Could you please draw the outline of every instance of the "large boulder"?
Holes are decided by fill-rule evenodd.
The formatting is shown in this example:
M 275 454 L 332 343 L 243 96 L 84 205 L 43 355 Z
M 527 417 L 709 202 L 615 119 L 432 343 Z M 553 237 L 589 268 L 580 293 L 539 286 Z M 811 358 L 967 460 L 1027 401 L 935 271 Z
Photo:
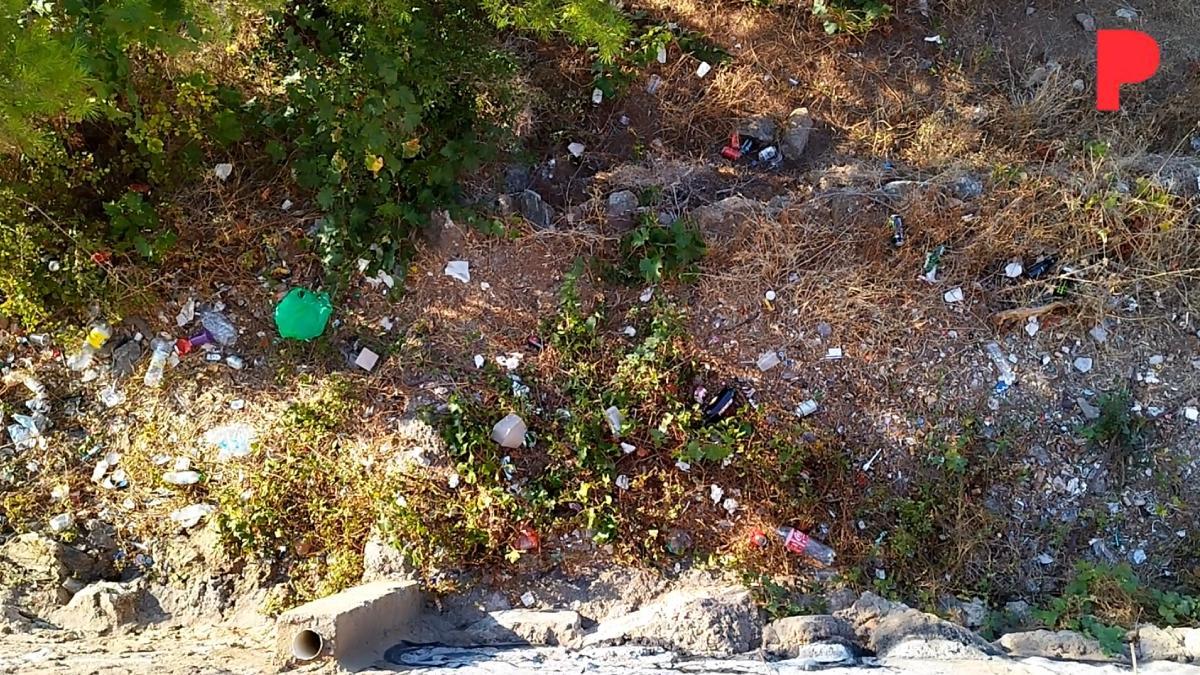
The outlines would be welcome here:
M 910 608 L 903 604 L 891 602 L 867 591 L 850 607 L 835 614 L 853 626 L 859 642 L 882 658 L 901 659 L 984 659 L 1001 652 L 971 631 L 933 615 Z
M 138 607 L 142 592 L 141 584 L 136 582 L 131 584 L 112 582 L 99 582 L 86 587 L 75 594 L 67 605 L 52 614 L 52 620 L 61 627 L 89 634 L 101 635 L 113 632 L 136 622 Z
M 1038 630 L 1005 634 L 997 640 L 997 644 L 1012 656 L 1025 657 L 1040 657 L 1080 661 L 1110 661 L 1114 659 L 1103 651 L 1098 641 L 1084 636 L 1078 632 L 1063 630 L 1059 631 Z
M 577 646 L 582 638 L 580 615 L 573 611 L 546 611 L 519 609 L 492 612 L 464 629 L 469 642 L 478 645 L 500 645 L 522 643 L 533 645 L 566 646 Z
M 1139 627 L 1136 632 L 1137 650 L 1139 661 L 1164 660 L 1186 663 L 1194 663 L 1200 661 L 1200 628 L 1176 628 L 1172 627 L 1162 628 L 1151 625 Z
M 803 647 L 816 643 L 825 643 L 830 642 L 851 645 L 856 641 L 853 627 L 843 619 L 829 615 L 813 615 L 789 617 L 777 620 L 767 625 L 763 630 L 763 649 L 772 655 L 796 658 Z
M 584 646 L 595 646 L 630 643 L 655 646 L 695 656 L 726 656 L 749 651 L 758 646 L 761 632 L 758 620 L 758 610 L 749 592 L 741 587 L 680 589 L 665 594 L 632 613 L 605 621 L 583 639 Z
M 72 578 L 90 581 L 95 571 L 97 562 L 89 554 L 64 544 L 44 535 L 36 533 L 27 533 L 8 541 L 0 550 L 0 558 L 14 565 L 27 573 L 30 581 L 44 581 L 60 583 Z

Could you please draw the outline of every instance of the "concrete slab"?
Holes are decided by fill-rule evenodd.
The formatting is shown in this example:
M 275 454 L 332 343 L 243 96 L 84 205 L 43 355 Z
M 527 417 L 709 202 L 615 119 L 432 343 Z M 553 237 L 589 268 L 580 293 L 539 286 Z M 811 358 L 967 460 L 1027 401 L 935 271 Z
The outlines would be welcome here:
M 418 583 L 411 581 L 378 581 L 349 589 L 340 593 L 299 606 L 280 615 L 276 624 L 276 655 L 281 667 L 319 660 L 334 659 L 344 669 L 354 671 L 371 666 L 381 658 L 385 650 L 409 634 L 411 626 L 420 614 L 422 604 Z

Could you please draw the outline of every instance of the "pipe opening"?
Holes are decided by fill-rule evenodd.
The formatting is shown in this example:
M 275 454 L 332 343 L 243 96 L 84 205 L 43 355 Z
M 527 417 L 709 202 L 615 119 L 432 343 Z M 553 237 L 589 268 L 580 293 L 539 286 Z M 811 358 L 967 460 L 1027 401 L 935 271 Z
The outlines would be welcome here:
M 295 658 L 304 661 L 308 661 L 314 659 L 321 653 L 323 645 L 323 640 L 320 634 L 312 630 L 306 629 L 297 633 L 293 639 L 292 646 L 292 652 Z

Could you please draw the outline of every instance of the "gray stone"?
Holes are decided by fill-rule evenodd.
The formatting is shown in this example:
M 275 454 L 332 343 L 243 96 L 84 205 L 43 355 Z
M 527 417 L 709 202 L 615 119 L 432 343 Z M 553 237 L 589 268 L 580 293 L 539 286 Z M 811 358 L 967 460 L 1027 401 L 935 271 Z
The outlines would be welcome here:
M 1088 32 L 1096 32 L 1096 25 L 1094 17 L 1086 13 L 1077 13 L 1075 16 L 1076 21 L 1080 24 L 1083 29 Z
M 1160 628 L 1152 625 L 1140 626 L 1136 631 L 1138 661 L 1162 660 L 1186 663 L 1194 663 L 1200 661 L 1200 628 Z
M 994 647 L 971 631 L 932 615 L 912 609 L 903 604 L 891 602 L 867 591 L 850 607 L 835 614 L 851 623 L 860 641 L 880 657 L 891 656 L 895 658 L 927 658 L 921 654 L 953 654 L 953 658 L 981 658 L 998 653 Z
M 881 189 L 885 196 L 896 201 L 904 201 L 910 198 L 915 198 L 921 196 L 925 191 L 929 184 L 923 182 L 910 180 L 895 180 L 884 184 Z
M 773 119 L 765 117 L 759 117 L 748 121 L 739 127 L 738 132 L 740 135 L 754 138 L 768 145 L 773 143 L 778 133 L 778 125 Z
M 693 211 L 691 215 L 701 230 L 707 233 L 726 229 L 743 220 L 764 209 L 764 203 L 738 195 L 726 198 L 716 202 L 700 207 Z
M 544 202 L 540 194 L 532 190 L 526 189 L 517 195 L 516 204 L 522 216 L 530 222 L 536 230 L 546 230 L 552 227 L 554 212 L 553 208 Z
M 983 626 L 987 619 L 989 610 L 983 600 L 976 598 L 969 601 L 964 601 L 952 596 L 944 596 L 940 600 L 941 611 L 952 621 L 970 629 L 976 630 Z
M 610 220 L 623 220 L 628 219 L 637 211 L 639 204 L 637 195 L 627 189 L 610 194 L 607 200 L 607 215 Z
M 510 194 L 520 193 L 529 187 L 531 180 L 530 168 L 520 165 L 509 165 L 505 171 L 505 191 Z
M 807 108 L 797 108 L 791 112 L 785 122 L 780 145 L 785 159 L 794 161 L 800 158 L 807 147 L 813 127 L 813 119 Z
M 759 643 L 758 611 L 749 592 L 740 586 L 721 589 L 704 588 L 675 590 L 654 600 L 635 612 L 603 622 L 584 638 L 583 645 L 590 646 L 630 643 L 662 647 L 697 656 L 725 656 L 749 651 Z
M 52 614 L 52 620 L 61 627 L 85 633 L 101 635 L 110 633 L 136 622 L 138 604 L 142 591 L 140 583 L 97 582 L 82 589 L 73 596 L 68 604 Z
M 136 365 L 141 358 L 142 354 L 142 349 L 140 345 L 137 341 L 130 339 L 112 351 L 112 374 L 118 378 L 124 378 L 132 375 Z
M 1098 641 L 1084 636 L 1074 631 L 1059 631 L 1037 630 L 1033 631 L 1006 634 L 1000 637 L 996 644 L 1011 655 L 1025 657 L 1039 657 L 1085 661 L 1107 661 L 1114 660 L 1103 651 Z
M 467 627 L 464 631 L 473 644 L 490 645 L 501 645 L 521 642 L 533 645 L 560 646 L 578 646 L 582 638 L 580 615 L 573 611 L 546 611 L 518 609 L 491 612 L 485 617 Z
M 414 574 L 413 569 L 405 559 L 401 551 L 392 546 L 380 533 L 373 533 L 364 546 L 363 551 L 363 570 L 362 583 L 385 580 L 407 580 L 412 579 Z
M 878 655 L 887 661 L 896 660 L 962 661 L 967 660 L 985 660 L 991 658 L 994 653 L 994 648 L 985 649 L 953 639 L 933 638 L 921 636 L 906 637 L 887 648 L 886 652 Z
M 1076 398 L 1076 404 L 1085 418 L 1089 420 L 1095 420 L 1099 418 L 1101 414 L 1101 410 L 1087 401 L 1084 397 L 1081 396 Z
M 789 617 L 777 620 L 763 627 L 763 649 L 770 654 L 789 657 L 796 657 L 801 647 L 815 643 L 834 642 L 846 645 L 853 644 L 855 637 L 853 628 L 845 620 L 829 615 L 813 615 Z
M 844 644 L 835 642 L 799 645 L 790 658 L 777 664 L 782 670 L 791 667 L 798 667 L 805 670 L 811 670 L 836 665 L 853 665 L 857 663 L 857 657 L 853 649 Z

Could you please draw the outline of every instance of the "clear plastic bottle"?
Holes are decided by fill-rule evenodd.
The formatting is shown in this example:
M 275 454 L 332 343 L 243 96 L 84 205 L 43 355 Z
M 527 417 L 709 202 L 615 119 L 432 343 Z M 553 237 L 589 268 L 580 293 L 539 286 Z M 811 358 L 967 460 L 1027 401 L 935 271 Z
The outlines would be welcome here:
M 786 526 L 777 527 L 776 533 L 783 541 L 784 546 L 788 551 L 809 557 L 827 566 L 832 565 L 836 554 L 830 547 L 810 537 L 802 531 Z
M 68 366 L 71 370 L 78 371 L 84 370 L 90 366 L 96 353 L 112 336 L 111 328 L 105 323 L 101 322 L 94 325 L 85 338 L 78 353 L 71 357 L 68 361 Z
M 201 314 L 200 322 L 204 331 L 188 340 L 191 348 L 214 342 L 223 346 L 231 346 L 235 344 L 238 336 L 237 328 L 221 313 L 213 311 L 208 311 Z
M 173 344 L 169 341 L 161 338 L 157 338 L 152 341 L 152 352 L 150 362 L 143 380 L 146 386 L 157 387 L 161 385 L 167 361 L 174 348 Z
M 997 368 L 1000 374 L 995 389 L 995 393 L 1001 393 L 1009 388 L 1015 383 L 1017 378 L 1001 348 L 995 341 L 986 343 L 985 349 L 993 363 Z

